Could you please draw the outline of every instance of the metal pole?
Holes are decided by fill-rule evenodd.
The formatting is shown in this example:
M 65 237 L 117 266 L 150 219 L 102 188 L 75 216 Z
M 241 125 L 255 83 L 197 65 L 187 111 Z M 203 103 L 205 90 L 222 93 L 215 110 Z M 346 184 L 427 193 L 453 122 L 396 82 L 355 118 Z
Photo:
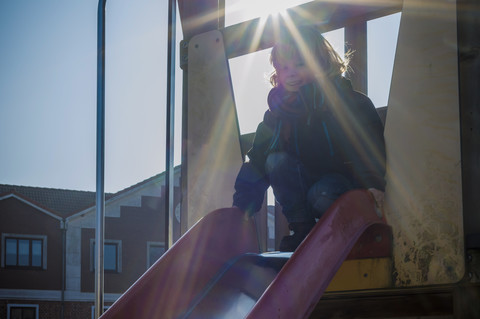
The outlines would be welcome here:
M 166 112 L 167 116 L 166 125 L 166 186 L 166 191 L 165 195 L 166 199 L 165 204 L 165 243 L 169 249 L 173 243 L 174 197 L 174 171 L 173 166 L 174 144 L 174 122 L 175 100 L 175 57 L 176 35 L 176 0 L 169 0 L 168 25 L 168 42 L 167 65 L 167 99 Z
M 100 0 L 98 5 L 97 44 L 97 121 L 96 154 L 96 221 L 95 244 L 95 313 L 94 318 L 99 318 L 103 312 L 104 304 L 104 226 L 105 202 L 104 189 L 105 139 L 105 12 L 106 0 Z
M 66 277 L 66 233 L 67 223 L 64 217 L 61 222 L 62 242 L 62 280 L 61 301 L 61 311 L 60 318 L 63 319 L 65 318 L 65 299 Z

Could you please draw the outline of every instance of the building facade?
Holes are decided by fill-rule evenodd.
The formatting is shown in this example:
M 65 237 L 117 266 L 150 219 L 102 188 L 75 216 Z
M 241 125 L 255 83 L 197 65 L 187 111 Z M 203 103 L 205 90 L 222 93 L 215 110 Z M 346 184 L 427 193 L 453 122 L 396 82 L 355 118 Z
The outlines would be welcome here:
M 39 318 L 84 319 L 93 318 L 95 292 L 94 288 L 95 215 L 95 192 L 89 192 L 10 185 L 0 185 L 0 216 L 1 254 L 0 277 L 0 319 L 35 319 Z M 114 194 L 105 194 L 105 231 L 104 254 L 105 273 L 104 277 L 105 307 L 109 306 L 139 278 L 165 251 L 165 177 L 163 173 Z M 180 171 L 177 166 L 175 173 L 174 207 L 178 206 L 180 195 L 178 191 Z M 179 235 L 179 222 L 174 220 L 174 237 Z

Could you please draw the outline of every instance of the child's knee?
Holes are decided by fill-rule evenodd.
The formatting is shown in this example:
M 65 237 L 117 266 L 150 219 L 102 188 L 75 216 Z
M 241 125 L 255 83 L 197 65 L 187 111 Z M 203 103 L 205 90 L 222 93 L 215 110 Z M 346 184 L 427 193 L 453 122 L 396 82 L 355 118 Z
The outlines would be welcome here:
M 315 212 L 317 218 L 324 214 L 328 208 L 332 205 L 334 201 L 344 193 L 353 188 L 350 181 L 342 175 L 338 174 L 330 174 L 323 177 L 312 186 L 309 190 L 307 196 L 308 201 L 311 206 Z

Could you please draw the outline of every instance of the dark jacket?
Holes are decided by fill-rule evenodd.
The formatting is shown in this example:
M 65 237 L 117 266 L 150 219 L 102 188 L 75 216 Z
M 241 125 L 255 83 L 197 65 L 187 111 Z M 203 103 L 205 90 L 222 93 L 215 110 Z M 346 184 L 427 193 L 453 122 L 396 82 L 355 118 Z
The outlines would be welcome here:
M 338 78 L 334 86 L 342 99 L 331 103 L 327 93 L 315 86 L 314 90 L 306 89 L 301 91 L 299 100 L 305 105 L 305 112 L 294 118 L 280 114 L 270 107 L 257 129 L 252 147 L 247 154 L 249 160 L 243 164 L 237 177 L 233 199 L 233 205 L 254 213 L 259 210 L 263 201 L 265 191 L 269 186 L 268 177 L 265 172 L 266 157 L 273 152 L 286 152 L 298 158 L 305 166 L 313 181 L 327 173 L 339 173 L 350 179 L 355 188 L 375 188 L 383 191 L 385 187 L 385 149 L 382 123 L 371 100 L 366 96 L 352 89 L 351 82 L 344 78 Z

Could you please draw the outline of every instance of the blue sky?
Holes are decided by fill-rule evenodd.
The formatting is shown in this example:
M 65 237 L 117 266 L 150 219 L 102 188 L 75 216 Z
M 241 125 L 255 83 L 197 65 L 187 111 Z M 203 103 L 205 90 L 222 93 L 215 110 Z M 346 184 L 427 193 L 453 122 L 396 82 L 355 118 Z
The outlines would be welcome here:
M 96 72 L 97 0 L 72 0 L 68 1 L 2 0 L 0 6 L 0 183 L 95 191 L 96 99 Z M 106 67 L 106 139 L 105 188 L 107 192 L 115 192 L 164 171 L 166 81 L 167 1 L 149 0 L 107 0 Z M 268 50 L 230 60 L 234 90 L 242 133 L 253 131 L 260 120 L 265 109 L 265 98 L 269 89 L 264 76 L 269 72 Z M 380 74 L 370 81 L 369 94 L 378 107 L 386 104 L 389 82 L 392 74 L 388 72 L 389 59 L 393 59 L 396 38 L 392 36 L 398 26 L 398 15 L 372 28 L 371 46 L 378 70 L 368 71 Z M 227 0 L 227 25 L 256 17 L 263 10 L 252 12 L 245 9 L 249 1 L 241 1 L 244 7 L 236 7 L 238 0 Z M 180 104 L 181 73 L 177 72 L 177 100 Z M 176 134 L 179 138 L 181 116 L 177 111 Z M 335 46 L 342 47 L 336 35 L 331 40 Z M 175 162 L 179 163 L 179 148 L 177 142 Z M 178 26 L 177 38 L 181 41 L 181 31 Z
M 42 0 L 38 1 L 1 1 L 0 6 L 0 46 L 1 50 L 0 101 L 0 147 L 2 151 L 0 183 L 87 190 L 95 189 L 96 98 L 96 40 L 97 0 L 63 1 Z M 106 110 L 106 191 L 116 191 L 156 174 L 164 170 L 164 137 L 166 62 L 166 3 L 159 1 L 130 1 L 114 0 L 107 3 Z

